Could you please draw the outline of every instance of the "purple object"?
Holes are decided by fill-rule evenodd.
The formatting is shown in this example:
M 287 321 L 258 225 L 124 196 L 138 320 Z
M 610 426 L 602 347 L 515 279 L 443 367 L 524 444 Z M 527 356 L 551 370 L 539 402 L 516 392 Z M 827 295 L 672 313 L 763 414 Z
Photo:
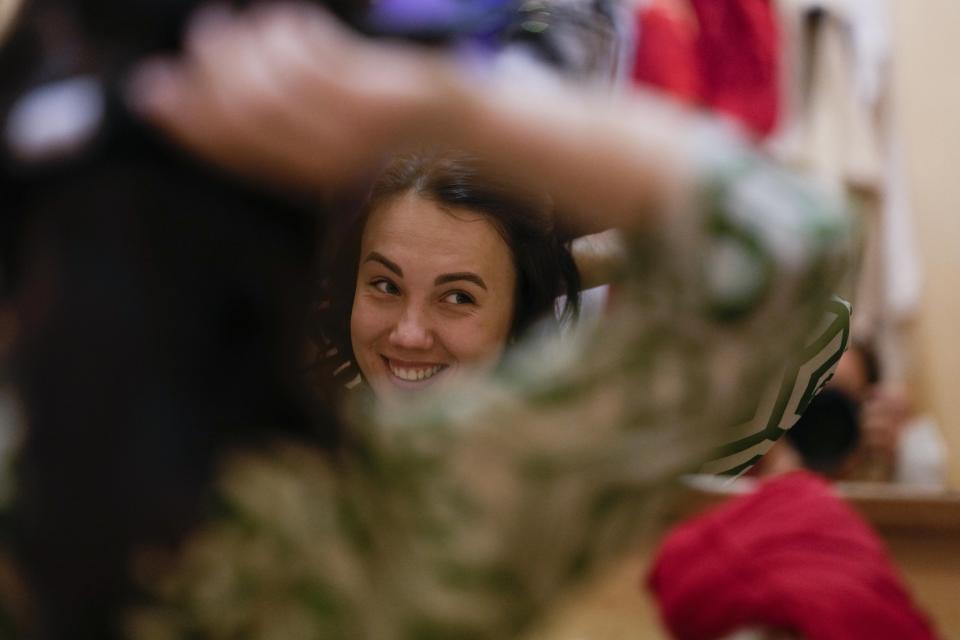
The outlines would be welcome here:
M 476 36 L 488 36 L 507 25 L 517 9 L 514 0 L 382 0 L 373 3 L 364 25 L 376 34 L 447 40 Z

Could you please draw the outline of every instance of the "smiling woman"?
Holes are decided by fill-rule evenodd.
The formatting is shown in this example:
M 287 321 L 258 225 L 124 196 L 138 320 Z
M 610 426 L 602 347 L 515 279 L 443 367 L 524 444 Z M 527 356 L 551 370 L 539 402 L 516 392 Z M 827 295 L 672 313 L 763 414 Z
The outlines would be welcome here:
M 570 252 L 554 225 L 549 199 L 505 185 L 496 172 L 465 154 L 438 151 L 397 156 L 376 180 L 361 214 L 344 235 L 332 264 L 347 267 L 331 270 L 329 313 L 320 316 L 321 334 L 334 346 L 321 349 L 321 380 L 335 379 L 353 388 L 363 379 L 378 398 L 424 389 L 461 376 L 464 372 L 495 368 L 509 342 L 540 320 L 551 330 L 578 313 L 579 275 Z M 557 297 L 566 296 L 561 316 L 554 314 Z
M 512 319 L 517 278 L 509 248 L 487 216 L 468 210 L 447 210 L 422 195 L 410 193 L 377 208 L 368 219 L 361 245 L 362 261 L 359 268 L 351 318 L 351 344 L 360 369 L 378 397 L 425 388 L 457 374 L 461 366 L 489 366 L 497 361 L 506 344 Z

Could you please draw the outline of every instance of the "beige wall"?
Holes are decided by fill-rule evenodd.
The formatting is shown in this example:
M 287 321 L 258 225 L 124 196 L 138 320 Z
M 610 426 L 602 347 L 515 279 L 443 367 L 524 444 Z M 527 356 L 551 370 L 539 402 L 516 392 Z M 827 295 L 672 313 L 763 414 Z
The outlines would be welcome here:
M 912 203 L 916 216 L 919 247 L 925 279 L 921 315 L 917 330 L 917 359 L 922 400 L 940 421 L 951 449 L 950 480 L 952 488 L 960 488 L 960 322 L 960 74 L 955 67 L 960 55 L 960 2 L 956 0 L 896 0 L 896 26 L 897 48 L 894 75 L 896 90 L 896 115 L 903 135 Z

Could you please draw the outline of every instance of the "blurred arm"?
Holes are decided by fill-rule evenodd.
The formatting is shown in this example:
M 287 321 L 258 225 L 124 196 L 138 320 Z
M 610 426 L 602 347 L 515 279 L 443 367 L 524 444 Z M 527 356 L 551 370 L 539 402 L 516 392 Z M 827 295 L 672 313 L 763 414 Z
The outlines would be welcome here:
M 678 108 L 639 94 L 616 100 L 539 78 L 522 84 L 499 76 L 477 77 L 438 54 L 393 43 L 371 42 L 352 34 L 314 7 L 290 5 L 233 15 L 225 10 L 208 10 L 195 19 L 182 60 L 156 60 L 145 65 L 132 84 L 131 99 L 142 112 L 199 155 L 245 174 L 304 189 L 321 191 L 369 173 L 386 153 L 409 145 L 442 144 L 473 152 L 501 166 L 507 177 L 551 192 L 572 231 L 584 233 L 640 224 L 667 201 L 690 187 L 692 144 L 699 120 Z

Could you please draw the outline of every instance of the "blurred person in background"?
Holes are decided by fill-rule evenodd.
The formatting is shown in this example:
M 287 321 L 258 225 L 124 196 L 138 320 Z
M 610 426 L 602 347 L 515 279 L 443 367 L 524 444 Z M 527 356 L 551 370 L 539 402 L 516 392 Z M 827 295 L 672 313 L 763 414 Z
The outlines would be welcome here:
M 913 486 L 944 487 L 946 475 L 946 446 L 936 424 L 931 417 L 917 413 L 909 389 L 885 380 L 876 352 L 870 344 L 855 342 L 842 358 L 831 382 L 832 386 L 852 399 L 858 406 L 858 422 L 862 440 L 853 455 L 852 466 L 843 477 L 850 480 L 890 481 Z
M 156 61 L 141 70 L 129 97 L 140 111 L 195 151 L 241 174 L 311 195 L 357 181 L 396 149 L 431 141 L 467 151 L 496 164 L 503 178 L 545 190 L 557 200 L 560 222 L 578 231 L 619 225 L 629 240 L 618 305 L 595 335 L 523 348 L 492 379 L 476 380 L 402 409 L 352 415 L 348 443 L 317 442 L 317 435 L 339 433 L 337 421 L 297 411 L 296 350 L 301 347 L 310 261 L 311 218 L 281 211 L 283 192 L 239 194 L 253 188 L 177 154 L 134 118 L 131 134 L 91 155 L 88 136 L 66 151 L 76 162 L 65 175 L 42 152 L 5 166 L 4 184 L 36 230 L 22 258 L 18 314 L 31 313 L 29 340 L 18 338 L 17 382 L 26 400 L 28 427 L 12 521 L 21 588 L 3 591 L 9 620 L 39 638 L 219 636 L 369 638 L 513 637 L 528 627 L 560 593 L 628 542 L 644 515 L 645 496 L 664 478 L 697 465 L 726 435 L 725 429 L 758 403 L 758 387 L 819 320 L 830 290 L 847 265 L 848 220 L 842 208 L 707 121 L 633 93 L 615 100 L 559 84 L 509 85 L 496 75 L 479 81 L 437 54 L 359 39 L 310 6 L 290 6 L 208 16 L 188 35 L 185 59 Z M 24 91 L 9 76 L 6 150 L 50 151 L 43 136 L 24 147 L 20 126 L 56 93 Z M 102 135 L 107 118 L 80 130 Z M 789 257 L 774 239 L 791 237 Z
M 828 386 L 812 400 L 803 415 L 759 463 L 755 472 L 762 476 L 771 476 L 806 468 L 834 480 L 845 478 L 856 463 L 854 457 L 861 440 L 858 405 L 845 394 Z
M 943 488 L 945 475 L 946 448 L 935 424 L 927 417 L 915 414 L 906 389 L 883 382 L 878 359 L 870 345 L 855 341 L 841 358 L 832 379 L 818 396 L 812 399 L 806 412 L 760 464 L 757 470 L 761 475 L 773 475 L 795 469 L 804 468 L 820 473 L 833 480 L 894 482 L 921 487 Z

